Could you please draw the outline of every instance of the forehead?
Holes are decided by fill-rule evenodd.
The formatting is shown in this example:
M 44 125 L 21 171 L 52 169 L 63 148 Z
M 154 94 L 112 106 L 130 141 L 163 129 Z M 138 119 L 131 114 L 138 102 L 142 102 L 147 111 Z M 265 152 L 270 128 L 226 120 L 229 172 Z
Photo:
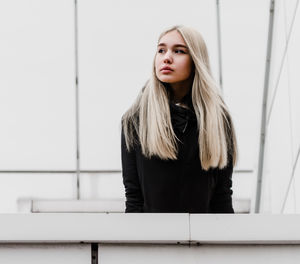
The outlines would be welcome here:
M 183 38 L 180 33 L 176 30 L 169 32 L 162 36 L 158 44 L 165 43 L 163 44 L 170 45 L 175 45 L 177 44 L 186 45 L 186 44 Z

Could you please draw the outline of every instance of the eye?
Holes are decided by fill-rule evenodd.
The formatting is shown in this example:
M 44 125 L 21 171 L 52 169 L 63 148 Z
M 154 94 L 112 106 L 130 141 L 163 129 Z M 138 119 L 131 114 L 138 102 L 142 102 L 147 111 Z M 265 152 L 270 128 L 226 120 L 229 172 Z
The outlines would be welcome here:
M 184 54 L 187 53 L 183 50 L 178 50 L 180 49 L 176 50 L 175 49 L 175 53 L 180 53 Z
M 165 50 L 164 49 L 160 49 L 156 52 L 161 53 Z

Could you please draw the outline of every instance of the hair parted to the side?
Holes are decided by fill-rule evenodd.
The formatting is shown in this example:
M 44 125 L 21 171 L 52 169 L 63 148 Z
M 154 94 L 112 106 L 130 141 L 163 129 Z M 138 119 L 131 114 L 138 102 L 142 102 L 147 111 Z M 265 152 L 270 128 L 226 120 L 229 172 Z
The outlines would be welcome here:
M 187 46 L 195 67 L 194 78 L 192 88 L 192 101 L 197 120 L 199 135 L 198 139 L 199 147 L 199 156 L 203 170 L 217 167 L 221 169 L 227 165 L 230 158 L 234 166 L 237 160 L 237 145 L 234 127 L 227 107 L 223 100 L 218 86 L 214 80 L 211 73 L 209 59 L 206 45 L 200 33 L 194 29 L 184 26 L 176 26 L 164 31 L 159 37 L 159 41 L 166 33 L 176 30 L 181 34 Z M 177 159 L 177 139 L 172 127 L 169 105 L 169 100 L 167 90 L 163 83 L 157 77 L 155 71 L 155 64 L 153 60 L 153 66 L 152 75 L 145 85 L 134 103 L 122 118 L 122 127 L 125 137 L 126 145 L 129 152 L 138 139 L 141 145 L 142 153 L 149 158 L 155 155 L 163 159 Z

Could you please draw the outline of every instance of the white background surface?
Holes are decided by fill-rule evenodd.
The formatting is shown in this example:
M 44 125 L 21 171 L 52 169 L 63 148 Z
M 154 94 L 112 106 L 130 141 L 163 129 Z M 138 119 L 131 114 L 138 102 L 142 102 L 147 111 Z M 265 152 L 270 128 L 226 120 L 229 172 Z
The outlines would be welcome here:
M 0 262 L 7 264 L 18 264 L 22 263 L 29 264 L 69 264 L 91 264 L 91 252 L 90 245 L 43 245 L 39 244 L 31 245 L 13 245 L 0 245 Z
M 245 246 L 237 245 L 233 246 L 227 245 L 205 245 L 188 247 L 190 246 L 154 246 L 150 247 L 136 246 L 114 246 L 100 245 L 99 250 L 99 263 L 112 264 L 121 262 L 125 264 L 138 263 L 143 263 L 148 264 L 152 263 L 163 264 L 183 263 L 194 264 L 203 263 L 216 264 L 223 263 L 238 264 L 243 263 L 247 264 L 254 263 L 260 264 L 273 263 L 281 263 L 285 262 L 293 264 L 299 262 L 300 253 L 298 245 L 280 246 Z
M 75 85 L 74 80 L 75 76 L 74 59 L 74 32 L 73 1 L 60 1 L 18 0 L 6 1 L 0 0 L 0 118 L 1 122 L 0 143 L 0 170 L 51 170 L 75 169 Z
M 285 58 L 284 53 L 297 1 L 277 1 L 277 7 L 274 12 L 276 17 L 275 24 L 274 39 L 273 60 L 271 71 L 270 98 L 273 98 L 277 86 L 277 92 L 274 101 L 273 109 L 271 113 L 267 134 L 267 142 L 264 185 L 263 198 L 263 211 L 268 212 L 277 213 L 284 212 L 288 213 L 299 212 L 300 193 L 299 176 L 299 160 L 295 172 L 295 176 L 290 188 L 288 187 L 292 174 L 292 169 L 295 163 L 297 152 L 300 146 L 300 124 L 299 120 L 300 112 L 300 107 L 299 103 L 300 97 L 299 87 L 300 79 L 299 73 L 300 61 L 299 44 L 300 46 L 300 24 L 299 7 L 295 19 L 291 33 Z M 283 203 L 287 195 L 288 199 L 285 204 Z
M 0 212 L 19 212 L 21 207 L 19 202 L 29 198 L 40 199 L 73 199 L 76 195 L 75 174 L 58 173 L 41 175 L 26 173 L 9 174 L 1 172 L 7 170 L 76 170 L 75 42 L 74 1 L 0 0 L 0 123 L 0 173 L 1 193 Z M 184 2 L 172 1 L 106 1 L 78 0 L 78 48 L 80 168 L 86 170 L 121 169 L 120 156 L 120 120 L 123 113 L 131 104 L 149 76 L 158 36 L 166 27 L 177 24 L 193 26 L 201 32 L 208 46 L 214 76 L 218 78 L 218 63 L 215 1 L 204 1 L 189 0 Z M 261 106 L 263 89 L 269 9 L 269 0 L 242 1 L 229 0 L 220 2 L 222 43 L 224 96 L 233 117 L 238 139 L 240 158 L 236 169 L 254 170 L 252 173 L 234 173 L 234 198 L 254 199 L 258 158 Z M 277 78 L 279 85 L 268 130 L 265 175 L 262 200 L 262 212 L 279 213 L 287 193 L 288 198 L 284 209 L 285 213 L 299 213 L 299 167 L 290 189 L 288 189 L 292 166 L 300 143 L 299 106 L 299 55 L 299 13 L 296 18 L 289 45 L 288 54 L 279 80 L 279 72 L 288 30 L 291 23 L 297 1 L 278 0 L 275 14 L 274 41 L 270 85 L 270 96 L 274 93 Z M 86 199 L 117 198 L 124 197 L 121 174 L 102 175 L 96 172 L 82 174 L 81 198 Z

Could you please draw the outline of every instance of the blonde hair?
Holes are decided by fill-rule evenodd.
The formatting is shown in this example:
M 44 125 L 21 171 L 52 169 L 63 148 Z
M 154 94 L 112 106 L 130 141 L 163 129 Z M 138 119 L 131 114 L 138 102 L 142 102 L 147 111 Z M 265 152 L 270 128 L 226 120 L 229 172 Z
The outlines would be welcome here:
M 199 157 L 203 169 L 207 170 L 212 167 L 224 168 L 228 163 L 228 159 L 231 158 L 234 166 L 236 164 L 237 156 L 237 145 L 235 133 L 232 121 L 227 107 L 222 98 L 220 91 L 211 74 L 209 59 L 207 49 L 204 40 L 199 32 L 191 28 L 184 26 L 175 26 L 161 33 L 158 42 L 166 33 L 176 30 L 180 33 L 187 45 L 189 52 L 194 64 L 194 78 L 192 88 L 192 102 L 195 112 L 197 120 L 199 135 L 198 139 L 199 147 Z M 143 88 L 134 103 L 122 118 L 122 126 L 128 151 L 130 151 L 134 144 L 140 142 L 142 153 L 147 157 L 157 156 L 164 160 L 169 159 L 173 160 L 177 159 L 177 139 L 172 127 L 171 120 L 168 94 L 165 86 L 157 77 L 155 71 L 155 64 L 153 61 L 153 66 L 152 75 Z

